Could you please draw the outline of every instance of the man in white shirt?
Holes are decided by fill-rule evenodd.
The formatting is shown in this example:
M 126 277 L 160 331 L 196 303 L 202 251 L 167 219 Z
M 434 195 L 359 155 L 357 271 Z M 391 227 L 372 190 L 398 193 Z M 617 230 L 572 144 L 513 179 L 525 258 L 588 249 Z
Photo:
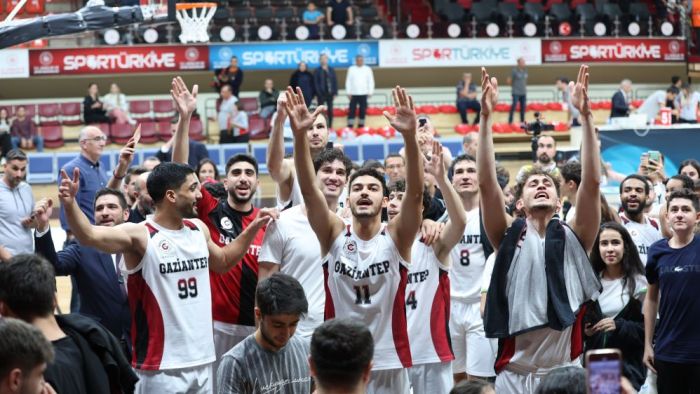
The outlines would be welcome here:
M 218 113 L 217 120 L 220 132 L 220 143 L 233 143 L 238 142 L 232 132 L 232 126 L 231 124 L 238 111 L 236 104 L 238 100 L 232 93 L 230 86 L 224 85 L 221 90 L 220 94 L 221 98 L 221 102 Z
M 659 224 L 644 213 L 650 191 L 650 187 L 645 178 L 636 174 L 632 174 L 625 178 L 620 185 L 620 198 L 622 210 L 619 216 L 623 224 L 628 231 L 638 249 L 639 256 L 643 264 L 646 265 L 648 250 L 653 243 L 662 238 Z
M 666 107 L 667 100 L 674 101 L 679 89 L 670 86 L 665 92 L 661 90 L 656 91 L 649 96 L 638 109 L 638 113 L 646 114 L 648 123 L 653 123 L 662 107 Z
M 348 119 L 348 127 L 354 128 L 356 110 L 359 104 L 359 114 L 358 127 L 364 127 L 365 117 L 367 106 L 367 99 L 374 93 L 375 84 L 372 69 L 364 64 L 364 57 L 358 54 L 355 59 L 355 65 L 349 67 L 346 78 L 345 88 L 350 101 Z
M 698 104 L 700 101 L 700 92 L 695 91 L 691 91 L 689 83 L 682 86 L 682 97 L 680 109 L 679 122 L 682 123 L 697 123 L 698 109 Z

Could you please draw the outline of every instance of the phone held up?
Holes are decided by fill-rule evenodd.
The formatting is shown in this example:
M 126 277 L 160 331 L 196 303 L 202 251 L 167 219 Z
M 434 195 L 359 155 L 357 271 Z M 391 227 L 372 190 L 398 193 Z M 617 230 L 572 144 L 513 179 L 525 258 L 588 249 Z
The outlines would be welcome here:
M 586 352 L 585 358 L 587 382 L 587 394 L 620 394 L 622 389 L 621 387 L 622 369 L 622 353 L 617 349 L 599 349 Z

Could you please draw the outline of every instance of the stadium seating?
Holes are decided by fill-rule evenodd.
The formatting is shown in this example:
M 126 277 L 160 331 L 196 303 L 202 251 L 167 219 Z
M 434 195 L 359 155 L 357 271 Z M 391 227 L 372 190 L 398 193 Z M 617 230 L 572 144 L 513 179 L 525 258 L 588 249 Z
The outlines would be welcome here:
M 140 122 L 141 130 L 141 141 L 144 143 L 149 144 L 157 142 L 160 138 L 158 131 L 158 126 L 156 122 Z
M 119 144 L 125 144 L 131 138 L 133 134 L 133 130 L 131 125 L 127 124 L 112 124 L 110 128 L 110 137 L 113 142 Z
M 82 124 L 81 116 L 81 112 L 82 104 L 78 102 L 73 102 L 69 103 L 60 103 L 61 119 L 61 124 L 69 126 Z
M 57 148 L 62 147 L 65 143 L 63 137 L 63 133 L 62 126 L 58 125 L 52 125 L 48 126 L 39 126 L 39 133 L 44 139 L 44 146 L 47 148 Z
M 169 120 L 174 117 L 176 112 L 174 106 L 173 100 L 154 100 L 152 104 L 153 106 L 153 112 L 155 120 Z
M 151 110 L 151 101 L 147 100 L 133 100 L 129 102 L 129 112 L 131 117 L 136 120 L 153 120 L 153 114 Z
M 44 104 L 38 104 L 38 121 L 39 125 L 44 126 L 55 126 L 61 124 L 60 108 L 59 104 L 55 103 L 48 103 Z
M 189 130 L 189 138 L 196 141 L 202 141 L 206 139 L 203 126 L 201 119 L 197 117 L 193 117 L 191 120 Z

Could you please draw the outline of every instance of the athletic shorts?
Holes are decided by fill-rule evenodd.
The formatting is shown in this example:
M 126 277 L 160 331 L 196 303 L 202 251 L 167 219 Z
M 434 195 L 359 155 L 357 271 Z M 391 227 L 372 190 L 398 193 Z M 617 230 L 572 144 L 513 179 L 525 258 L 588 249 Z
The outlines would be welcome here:
M 548 369 L 529 373 L 525 371 L 515 372 L 511 370 L 505 369 L 497 375 L 495 385 L 495 391 L 499 394 L 534 394 L 541 380 L 552 370 L 564 367 L 582 367 L 578 358 L 570 363 L 558 366 Z M 509 368 L 515 368 L 513 365 Z
M 169 393 L 176 394 L 188 394 L 213 393 L 213 375 L 212 364 L 180 369 L 172 369 L 159 371 L 135 370 L 136 375 L 139 377 L 135 390 L 135 394 Z
M 443 362 L 415 365 L 407 370 L 413 394 L 448 394 L 454 385 L 451 361 Z
M 366 394 L 409 394 L 410 390 L 410 385 L 406 368 L 401 368 L 399 369 L 390 369 L 386 370 L 372 371 L 367 387 Z
M 466 372 L 469 376 L 486 377 L 492 377 L 496 375 L 494 369 L 497 350 L 497 340 L 486 338 L 480 311 L 480 302 L 470 303 L 452 299 L 449 325 L 452 347 L 455 358 L 452 364 L 453 374 Z

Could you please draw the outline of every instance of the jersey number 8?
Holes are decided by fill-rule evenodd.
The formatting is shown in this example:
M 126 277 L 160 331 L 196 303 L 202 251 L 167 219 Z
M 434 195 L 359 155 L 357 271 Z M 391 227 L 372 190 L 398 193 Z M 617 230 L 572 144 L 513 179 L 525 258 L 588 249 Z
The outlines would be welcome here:
M 469 266 L 470 262 L 470 253 L 468 249 L 462 249 L 460 253 L 460 264 L 463 266 Z
M 198 294 L 196 278 L 193 277 L 188 279 L 180 279 L 177 284 L 179 293 L 178 294 L 179 298 L 184 299 L 190 297 L 192 298 L 197 297 Z

